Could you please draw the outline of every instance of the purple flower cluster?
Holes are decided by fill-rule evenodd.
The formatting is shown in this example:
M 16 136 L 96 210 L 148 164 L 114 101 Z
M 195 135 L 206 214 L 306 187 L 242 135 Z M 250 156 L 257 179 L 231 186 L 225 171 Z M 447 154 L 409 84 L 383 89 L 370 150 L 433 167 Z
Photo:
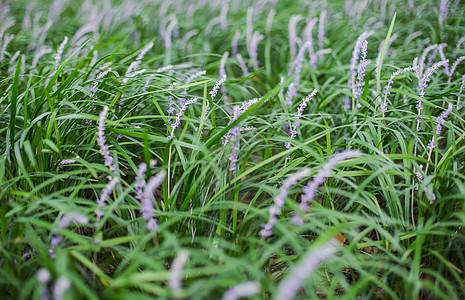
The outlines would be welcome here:
M 307 50 L 310 44 L 311 43 L 307 41 L 300 49 L 299 52 L 296 57 L 292 64 L 289 73 L 288 71 L 288 76 L 292 76 L 294 77 L 294 81 L 288 86 L 288 90 L 286 94 L 285 103 L 288 105 L 292 105 L 292 99 L 297 96 L 297 91 L 296 89 L 299 84 L 302 69 L 302 65 L 304 58 L 305 51 Z
M 368 32 L 363 32 L 358 38 L 355 45 L 354 49 L 352 53 L 352 57 L 350 61 L 350 66 L 349 71 L 350 73 L 353 77 L 352 81 L 355 82 L 356 70 L 357 65 L 360 54 L 364 41 L 368 39 L 368 37 L 369 37 L 375 33 L 374 31 L 370 31 Z M 352 83 L 351 85 L 352 87 L 354 83 Z
M 260 291 L 260 283 L 252 281 L 246 281 L 248 282 L 244 282 L 232 287 L 226 291 L 222 298 L 222 300 L 237 300 L 241 298 L 246 297 L 252 296 L 256 294 Z
M 272 235 L 272 229 L 274 225 L 277 221 L 277 216 L 281 213 L 281 209 L 285 202 L 285 200 L 288 194 L 290 189 L 297 183 L 301 180 L 306 177 L 310 174 L 310 169 L 305 168 L 291 175 L 285 179 L 281 187 L 278 195 L 274 196 L 274 205 L 269 207 L 269 219 L 267 223 L 262 225 L 263 229 L 260 232 L 260 236 L 264 239 Z
M 233 111 L 233 115 L 229 122 L 228 121 L 228 125 L 230 124 L 237 119 L 241 115 L 250 107 L 261 100 L 260 98 L 255 98 L 250 100 L 244 101 L 244 103 L 239 107 Z M 223 147 L 227 145 L 234 130 L 232 128 L 223 136 L 224 140 L 222 143 Z M 240 132 L 243 128 L 239 128 Z
M 465 74 L 463 75 L 462 76 L 462 83 L 460 87 L 459 93 L 461 94 L 465 87 Z M 461 96 L 458 97 L 457 106 L 457 110 L 460 110 L 461 108 L 460 104 L 460 100 Z
M 450 83 L 452 77 L 455 72 L 455 71 L 457 68 L 459 63 L 465 60 L 465 56 L 462 56 L 457 59 L 456 60 L 452 66 L 449 73 L 449 77 L 448 82 Z
M 115 174 L 116 170 L 116 166 L 113 162 L 113 158 L 110 153 L 108 145 L 104 142 L 106 142 L 105 129 L 105 121 L 107 114 L 109 110 L 108 106 L 104 106 L 103 110 L 100 112 L 99 117 L 97 135 L 97 142 L 100 147 L 100 152 L 104 158 L 105 160 L 105 165 Z
M 428 85 L 429 80 L 430 82 L 430 77 L 433 73 L 436 70 L 447 63 L 447 61 L 443 61 L 436 63 L 427 70 L 426 71 L 423 77 L 419 78 L 418 89 L 418 94 L 420 98 L 424 98 L 425 94 L 425 89 Z M 420 114 L 423 107 L 421 99 L 416 100 L 417 105 L 415 106 L 418 110 L 417 123 L 417 128 L 416 126 L 417 131 L 420 130 Z M 421 63 L 420 65 L 420 71 L 421 69 Z
M 170 139 L 174 139 L 174 131 L 180 124 L 180 119 L 181 117 L 184 113 L 189 105 L 197 102 L 198 98 L 196 97 L 195 97 L 185 101 L 179 109 L 179 110 L 176 115 L 176 119 L 174 123 L 171 126 L 172 131 L 170 135 L 167 137 Z
M 173 261 L 170 268 L 170 277 L 168 282 L 169 286 L 173 291 L 177 291 L 181 290 L 182 286 L 182 271 L 185 264 L 188 260 L 189 259 L 189 255 L 187 251 L 183 250 L 181 250 L 176 256 Z
M 206 73 L 205 69 L 200 71 L 196 72 L 192 74 L 188 77 L 184 83 L 184 85 L 187 85 L 193 82 L 197 77 L 204 76 Z M 186 95 L 187 93 L 188 88 L 186 88 L 180 93 Z
M 304 194 L 302 195 L 300 204 L 299 205 L 300 210 L 305 214 L 308 208 L 310 201 L 314 200 L 316 192 L 318 187 L 324 183 L 325 177 L 330 176 L 334 167 L 338 162 L 352 158 L 360 157 L 361 153 L 353 150 L 348 150 L 336 154 L 329 158 L 328 162 L 324 164 L 322 168 L 318 170 L 317 175 L 307 185 L 303 190 Z M 303 220 L 299 213 L 295 212 L 293 219 L 293 223 L 299 226 L 303 224 Z
M 141 64 L 142 60 L 148 51 L 153 47 L 154 43 L 152 42 L 151 42 L 141 50 L 141 51 L 137 57 L 136 60 L 131 63 L 126 72 L 125 78 L 123 79 L 123 83 L 127 83 L 129 80 L 129 78 L 133 77 L 136 75 L 141 73 L 141 71 L 136 71 L 139 67 Z
M 430 150 L 436 147 L 437 147 L 437 145 L 435 141 L 435 136 L 439 136 L 442 130 L 442 126 L 445 122 L 445 120 L 452 111 L 453 105 L 450 103 L 447 110 L 441 113 L 439 117 L 437 118 L 435 127 L 433 132 L 432 133 L 433 135 L 429 142 L 428 147 Z
M 250 75 L 250 73 L 248 71 L 246 64 L 243 59 L 241 54 L 239 52 L 236 56 L 236 60 L 237 59 L 240 66 L 242 70 L 244 78 Z
M 290 137 L 291 139 L 295 139 L 297 135 L 297 127 L 301 125 L 299 121 L 302 115 L 304 110 L 306 107 L 308 102 L 313 99 L 317 92 L 317 89 L 314 89 L 308 96 L 303 99 L 301 104 L 300 105 L 297 110 L 298 110 L 297 114 L 295 116 L 295 121 L 291 126 L 290 133 Z M 290 142 L 286 142 L 284 146 L 288 149 L 291 149 L 292 147 Z
M 236 125 L 228 131 L 228 134 L 230 134 L 231 148 L 231 153 L 227 156 L 230 161 L 230 166 L 229 171 L 233 171 L 236 169 L 236 165 L 238 160 L 237 150 L 238 152 L 238 145 L 239 137 L 241 132 L 240 128 Z M 237 119 L 240 115 L 241 111 L 239 106 L 235 106 L 233 110 L 233 120 Z
M 215 85 L 214 87 L 209 93 L 213 101 L 214 97 L 215 98 L 220 87 L 221 86 L 225 83 L 227 75 L 223 75 Z
M 54 58 L 55 58 L 55 71 L 56 71 L 60 62 L 61 61 L 64 50 L 65 47 L 68 41 L 68 37 L 65 37 L 63 41 L 60 45 Z
M 100 73 L 99 74 L 96 78 L 90 89 L 91 94 L 90 98 L 93 98 L 97 92 L 98 80 L 102 79 L 104 77 L 110 72 L 111 72 L 112 68 L 110 67 L 104 71 Z
M 264 38 L 264 36 L 258 32 L 254 32 L 253 36 L 252 37 L 250 46 L 249 55 L 252 60 L 252 64 L 255 70 L 257 70 L 259 69 L 258 60 L 258 45 L 260 41 Z
M 135 187 L 142 205 L 141 212 L 143 218 L 147 221 L 146 226 L 147 230 L 152 231 L 157 229 L 158 227 L 156 220 L 154 219 L 155 211 L 153 200 L 153 195 L 155 191 L 162 183 L 166 175 L 166 172 L 162 170 L 157 174 L 151 177 L 146 186 L 143 177 L 147 167 L 141 164 L 139 168 L 138 173 L 137 179 L 138 181 Z
M 410 66 L 405 68 L 397 70 L 396 72 L 392 73 L 390 79 L 387 80 L 387 84 L 385 87 L 383 92 L 385 96 L 384 99 L 383 103 L 380 106 L 380 111 L 384 113 L 387 109 L 387 95 L 390 95 L 390 89 L 392 88 L 393 80 L 398 76 L 402 74 L 404 74 L 413 70 L 417 69 L 419 67 L 417 67 Z
M 292 15 L 289 22 L 288 26 L 289 40 L 289 46 L 290 50 L 291 58 L 294 59 L 296 54 L 297 32 L 296 28 L 297 24 L 303 17 L 300 15 Z
M 337 240 L 332 239 L 326 243 L 320 246 L 316 247 L 309 253 L 308 253 L 300 263 L 300 264 L 293 268 L 290 275 L 285 278 L 279 285 L 279 295 L 274 299 L 279 300 L 289 300 L 294 298 L 299 288 L 303 285 L 305 278 L 311 276 L 321 263 L 331 258 L 335 253 L 337 249 L 338 244 Z
M 359 99 L 363 92 L 363 87 L 366 69 L 367 63 L 368 63 L 366 58 L 367 54 L 367 46 L 368 42 L 365 40 L 363 43 L 361 50 L 361 56 L 360 63 L 357 70 L 357 81 L 355 85 L 354 93 L 354 97 L 356 100 L 357 104 L 357 108 L 360 108 Z
M 66 214 L 63 214 L 59 222 L 58 223 L 58 228 L 65 228 L 71 223 L 81 224 L 83 225 L 88 223 L 88 218 L 84 215 L 76 211 L 73 211 Z M 52 231 L 53 235 L 51 239 L 51 246 L 56 247 L 62 242 L 63 238 L 63 237 L 59 235 L 55 228 Z
M 104 212 L 100 209 L 103 208 L 106 204 L 106 202 L 112 192 L 116 186 L 119 180 L 118 177 L 113 177 L 107 184 L 103 190 L 102 191 L 98 200 L 96 201 L 99 208 L 95 210 L 95 212 L 97 219 L 97 224 L 100 220 L 100 219 L 104 214 Z

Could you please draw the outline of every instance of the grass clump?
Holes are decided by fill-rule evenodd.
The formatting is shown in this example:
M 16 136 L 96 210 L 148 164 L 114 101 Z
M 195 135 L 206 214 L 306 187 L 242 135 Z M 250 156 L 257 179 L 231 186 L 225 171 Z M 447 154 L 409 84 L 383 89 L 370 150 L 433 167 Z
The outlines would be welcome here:
M 148 297 L 198 299 L 284 299 L 335 298 L 424 299 L 463 298 L 465 196 L 463 93 L 465 24 L 459 1 L 406 1 L 257 1 L 233 0 L 222 3 L 198 1 L 55 1 L 11 1 L 0 6 L 0 277 L 0 291 L 4 299 L 144 299 Z

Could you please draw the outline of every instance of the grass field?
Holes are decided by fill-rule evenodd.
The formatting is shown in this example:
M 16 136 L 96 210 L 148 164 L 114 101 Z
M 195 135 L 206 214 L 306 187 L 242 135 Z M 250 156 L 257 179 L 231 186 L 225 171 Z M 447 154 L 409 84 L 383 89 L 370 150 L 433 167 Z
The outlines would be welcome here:
M 409 1 L 392 0 L 340 1 L 206 0 L 144 1 L 115 0 L 97 1 L 2 1 L 0 7 L 0 299 L 233 299 L 463 299 L 465 295 L 465 119 L 465 4 L 461 1 Z

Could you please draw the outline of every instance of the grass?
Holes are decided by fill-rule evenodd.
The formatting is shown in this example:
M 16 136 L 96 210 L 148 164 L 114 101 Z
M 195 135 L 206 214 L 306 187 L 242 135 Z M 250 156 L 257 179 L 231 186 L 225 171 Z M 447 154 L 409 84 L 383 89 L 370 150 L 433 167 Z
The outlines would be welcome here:
M 0 250 L 0 290 L 3 299 L 147 299 L 219 299 L 231 287 L 252 280 L 261 287 L 250 299 L 275 299 L 300 263 L 336 238 L 339 242 L 335 255 L 304 276 L 302 285 L 293 296 L 297 299 L 329 298 L 422 299 L 462 299 L 465 295 L 464 274 L 465 210 L 464 111 L 457 105 L 463 91 L 464 63 L 450 77 L 443 66 L 431 74 L 424 97 L 418 95 L 419 78 L 411 71 L 394 78 L 385 113 L 379 110 L 387 80 L 397 69 L 408 67 L 430 45 L 445 43 L 444 54 L 450 65 L 465 53 L 464 45 L 456 46 L 465 33 L 464 14 L 459 4 L 449 3 L 446 20 L 439 22 L 440 6 L 437 1 L 416 1 L 413 8 L 403 1 L 371 2 L 344 7 L 343 1 L 230 1 L 224 28 L 219 17 L 225 10 L 219 4 L 177 0 L 172 2 L 112 1 L 95 3 L 79 1 L 16 1 L 1 5 L 0 33 L 4 28 L 3 47 L 8 34 L 14 34 L 0 62 Z M 358 109 L 344 108 L 345 98 L 352 102 L 350 59 L 358 36 L 371 29 L 375 31 L 368 39 L 368 62 Z M 147 231 L 136 189 L 136 175 L 140 163 L 148 165 L 145 181 L 163 170 L 167 175 L 152 197 L 159 229 Z M 303 17 L 296 25 L 297 53 L 308 37 L 304 27 L 317 17 L 312 33 L 314 53 L 304 52 L 300 78 L 291 105 L 284 104 L 287 94 L 297 77 L 289 44 L 289 19 L 297 14 Z M 317 191 L 308 211 L 298 210 L 306 186 L 332 156 L 345 150 L 358 150 L 362 155 L 339 162 Z M 269 218 L 269 210 L 285 179 L 307 166 L 311 174 L 290 189 L 270 237 L 260 238 L 260 231 Z M 97 141 L 99 114 L 105 105 L 110 108 L 105 123 L 106 141 L 117 169 L 113 172 L 101 154 Z M 258 69 L 254 69 L 246 38 L 248 13 L 252 15 L 252 31 L 264 34 L 257 51 Z M 295 140 L 288 133 L 302 100 L 315 89 L 319 90 L 302 113 Z M 101 218 L 96 218 L 97 201 L 112 176 L 119 181 L 110 193 Z M 179 253 L 187 253 L 189 259 L 181 266 L 181 289 L 172 285 L 173 262 Z M 188 106 L 176 130 L 171 128 L 183 99 L 198 97 L 197 102 Z M 235 32 L 241 32 L 237 47 L 251 75 L 245 76 L 231 45 Z M 127 74 L 127 69 L 150 42 L 155 43 L 140 61 L 139 74 Z M 253 98 L 261 99 L 233 119 L 234 106 Z M 453 109 L 442 125 L 441 134 L 433 133 L 439 116 L 451 103 Z M 216 97 L 208 94 L 220 77 L 223 67 L 228 78 Z M 246 125 L 254 129 L 243 131 L 224 147 L 224 135 Z M 425 58 L 426 69 L 444 58 L 434 49 Z M 61 226 L 64 217 L 79 213 L 83 221 Z M 55 56 L 65 36 L 70 38 L 57 65 Z M 295 211 L 305 220 L 301 227 L 290 222 Z M 186 84 L 187 76 L 204 69 L 207 73 Z M 271 27 L 267 27 L 267 16 L 272 7 L 276 11 Z M 51 50 L 33 65 L 34 59 L 43 47 Z M 97 75 L 109 67 L 113 69 L 96 82 Z M 310 63 L 311 55 L 319 56 L 315 68 Z M 428 143 L 433 137 L 438 147 L 428 149 Z M 231 154 L 237 155 L 236 168 L 232 169 Z M 407 43 L 409 36 L 420 30 L 420 35 Z M 224 66 L 220 63 L 226 50 L 229 54 Z M 382 66 L 375 68 L 379 49 Z M 95 96 L 89 89 L 98 82 Z M 167 113 L 172 101 L 175 112 Z M 418 114 L 417 101 L 424 107 Z M 55 247 L 51 241 L 63 238 Z

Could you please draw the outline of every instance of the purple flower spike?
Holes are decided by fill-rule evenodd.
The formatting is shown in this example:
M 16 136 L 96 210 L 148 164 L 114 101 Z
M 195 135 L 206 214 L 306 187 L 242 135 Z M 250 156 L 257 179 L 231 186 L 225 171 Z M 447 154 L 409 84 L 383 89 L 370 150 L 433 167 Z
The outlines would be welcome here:
M 155 191 L 162 183 L 166 175 L 166 172 L 162 170 L 157 174 L 151 177 L 146 186 L 142 196 L 141 203 L 142 201 L 142 206 L 141 210 L 142 216 L 147 222 L 146 226 L 147 230 L 151 231 L 156 230 L 158 226 L 154 218 L 155 212 L 153 201 L 153 195 Z
M 314 89 L 311 94 L 310 94 L 305 98 L 303 99 L 301 104 L 300 105 L 297 110 L 298 110 L 297 114 L 295 116 L 296 120 L 295 121 L 291 126 L 290 133 L 290 137 L 291 139 L 295 139 L 297 134 L 297 127 L 301 125 L 299 121 L 302 115 L 304 110 L 306 107 L 308 102 L 316 95 L 318 89 Z M 287 149 L 291 149 L 292 147 L 290 143 L 291 142 L 287 142 L 286 141 L 285 146 Z M 289 156 L 288 159 L 290 158 Z
M 260 292 L 260 283 L 251 281 L 246 281 L 248 282 L 244 282 L 232 287 L 223 295 L 222 300 L 237 300 L 241 298 L 246 297 L 252 296 Z
M 188 261 L 189 257 L 189 255 L 187 251 L 183 250 L 181 250 L 174 259 L 171 265 L 169 283 L 168 281 L 169 286 L 173 291 L 177 291 L 181 290 L 182 286 L 182 271 L 186 262 Z
M 215 98 L 220 87 L 222 85 L 225 83 L 227 75 L 223 75 L 220 79 L 215 85 L 214 87 L 209 93 L 213 101 L 214 97 Z
M 291 274 L 284 279 L 279 285 L 279 295 L 274 299 L 279 300 L 289 300 L 294 298 L 299 288 L 303 285 L 304 279 L 312 275 L 315 270 L 317 269 L 320 264 L 329 259 L 335 254 L 338 245 L 337 241 L 333 239 L 322 245 L 314 248 L 311 252 L 307 254 L 300 264 L 296 266 L 292 269 Z
M 96 209 L 95 212 L 97 218 L 97 222 L 101 220 L 100 219 L 104 214 L 104 212 L 99 208 L 103 208 L 106 204 L 107 199 L 111 196 L 110 195 L 116 186 L 119 180 L 117 177 L 113 177 L 107 184 L 104 189 L 103 189 L 97 202 L 99 209 Z
M 110 153 L 108 145 L 106 145 L 105 128 L 105 121 L 107 114 L 109 110 L 108 106 L 104 106 L 103 110 L 100 112 L 99 117 L 98 125 L 97 138 L 97 142 L 100 147 L 100 152 L 104 158 L 105 160 L 105 164 L 116 176 L 115 171 L 116 173 L 116 167 L 113 163 L 113 158 Z
M 274 205 L 270 206 L 269 211 L 269 219 L 267 224 L 262 225 L 263 229 L 259 232 L 262 239 L 264 239 L 272 235 L 272 229 L 277 220 L 277 216 L 281 213 L 281 209 L 284 204 L 289 191 L 295 184 L 310 174 L 310 169 L 305 168 L 291 175 L 285 179 L 278 195 L 274 196 Z
M 450 103 L 447 110 L 441 113 L 439 117 L 437 118 L 435 127 L 433 132 L 432 133 L 433 135 L 429 142 L 428 146 L 427 146 L 430 150 L 436 147 L 437 147 L 437 145 L 435 141 L 435 134 L 438 138 L 441 133 L 442 129 L 442 126 L 445 122 L 445 120 L 452 111 L 453 105 Z
M 352 158 L 360 157 L 361 153 L 353 150 L 346 150 L 346 151 L 336 154 L 329 158 L 328 163 L 324 164 L 322 168 L 318 170 L 317 174 L 312 181 L 308 183 L 304 189 L 304 193 L 302 196 L 301 201 L 299 205 L 300 210 L 305 214 L 308 208 L 310 201 L 314 200 L 317 189 L 320 185 L 324 183 L 325 177 L 330 176 L 334 167 L 338 162 Z M 293 219 L 293 223 L 299 226 L 303 224 L 303 220 L 298 212 L 295 212 Z
M 384 92 L 383 92 L 385 95 L 383 103 L 380 106 L 380 111 L 384 113 L 387 109 L 387 95 L 391 94 L 390 93 L 390 89 L 392 88 L 392 84 L 394 83 L 394 79 L 401 74 L 403 74 L 419 68 L 417 66 L 413 67 L 414 66 L 409 66 L 409 67 L 402 69 L 397 70 L 396 72 L 392 73 L 390 79 L 387 80 L 387 84 L 384 89 Z
M 97 87 L 99 82 L 98 81 L 107 75 L 112 70 L 110 66 L 109 68 L 99 74 L 96 78 L 90 89 L 91 93 L 90 99 L 91 98 L 93 98 L 97 92 L 98 91 Z
M 184 103 L 180 108 L 177 114 L 176 113 L 176 118 L 175 122 L 171 125 L 172 131 L 170 136 L 167 137 L 170 139 L 174 139 L 174 131 L 180 124 L 180 119 L 189 105 L 197 102 L 198 98 L 196 97 L 194 97 L 184 102 Z
M 359 102 L 358 104 L 359 99 L 363 92 L 363 87 L 367 63 L 368 63 L 366 58 L 367 54 L 367 46 L 368 42 L 365 40 L 363 43 L 361 50 L 361 58 L 359 66 L 357 72 L 357 81 L 355 85 L 354 94 L 354 98 L 356 99 L 357 105 L 358 106 Z

